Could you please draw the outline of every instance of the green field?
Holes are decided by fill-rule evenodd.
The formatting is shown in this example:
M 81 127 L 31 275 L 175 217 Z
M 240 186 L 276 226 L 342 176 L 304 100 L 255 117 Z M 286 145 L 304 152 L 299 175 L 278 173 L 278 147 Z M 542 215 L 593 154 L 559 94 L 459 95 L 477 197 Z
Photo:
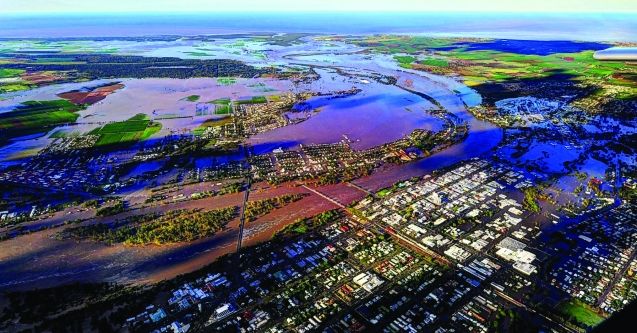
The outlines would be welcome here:
M 84 109 L 84 105 L 78 105 L 66 100 L 51 100 L 49 101 L 28 101 L 23 103 L 18 107 L 12 111 L 0 114 L 0 141 L 4 141 L 10 138 L 42 132 L 45 132 L 58 125 L 75 122 L 78 117 L 77 111 Z
M 215 114 L 225 115 L 226 114 L 231 114 L 232 112 L 232 104 L 230 99 L 228 98 L 220 98 L 222 99 L 218 99 L 211 101 L 207 102 L 207 103 L 216 105 L 215 106 Z
M 449 62 L 447 60 L 443 59 L 432 58 L 428 58 L 419 62 L 419 63 L 427 66 L 442 67 L 447 67 L 449 66 Z
M 25 81 L 18 81 L 20 82 L 0 84 L 0 94 L 5 93 L 18 91 L 27 90 L 31 88 L 32 86 L 28 84 L 27 85 Z
M 490 50 L 470 50 L 456 43 L 462 42 L 462 39 L 397 36 L 382 35 L 368 37 L 352 41 L 357 45 L 369 48 L 375 52 L 392 55 L 399 66 L 445 75 L 461 75 L 464 79 L 464 83 L 469 86 L 479 86 L 485 84 L 497 84 L 523 80 L 541 80 L 557 75 L 568 76 L 570 81 L 597 89 L 597 92 L 578 101 L 581 105 L 598 105 L 608 99 L 630 100 L 637 99 L 637 66 L 628 62 L 616 61 L 602 61 L 594 59 L 594 51 L 586 51 L 571 53 L 557 53 L 546 55 L 520 54 Z M 489 40 L 477 40 L 476 43 Z
M 399 64 L 402 67 L 409 68 L 413 67 L 410 65 L 417 60 L 415 57 L 411 56 L 405 56 L 395 55 L 394 58 Z
M 90 132 L 90 134 L 101 136 L 96 143 L 96 146 L 102 146 L 128 144 L 147 139 L 161 129 L 161 124 L 157 122 L 151 122 L 147 115 L 143 114 L 137 114 L 136 116 L 124 121 L 109 123 Z
M 25 71 L 26 70 L 20 69 L 14 69 L 4 68 L 0 68 L 0 78 L 9 78 L 16 77 L 24 73 Z
M 564 314 L 574 319 L 578 322 L 586 326 L 592 327 L 598 324 L 604 320 L 604 318 L 590 309 L 587 305 L 580 302 L 576 300 L 572 300 L 565 303 L 560 306 L 560 311 Z
M 416 67 L 420 65 L 427 67 L 435 67 L 447 74 L 458 73 L 465 77 L 465 82 L 469 85 L 475 85 L 487 82 L 503 82 L 511 80 L 545 78 L 558 73 L 571 76 L 572 80 L 597 85 L 614 86 L 621 89 L 616 97 L 625 98 L 632 98 L 637 97 L 637 85 L 633 79 L 637 73 L 637 66 L 618 61 L 600 61 L 593 58 L 594 51 L 585 51 L 577 53 L 560 53 L 543 56 L 537 55 L 527 55 L 484 50 L 476 51 L 469 51 L 462 48 L 448 51 L 435 51 L 436 57 L 408 63 L 409 57 L 395 57 L 402 67 Z
M 451 46 L 458 41 L 452 38 L 435 38 L 419 36 L 400 36 L 383 35 L 379 36 L 374 36 L 359 40 L 353 41 L 356 45 L 370 47 L 379 52 L 392 54 L 401 53 L 415 53 L 427 49 L 432 49 Z
M 221 77 L 217 78 L 217 83 L 221 85 L 232 85 L 236 83 L 236 78 L 230 77 Z
M 5 93 L 26 90 L 31 88 L 31 85 L 27 82 L 19 78 L 23 74 L 27 71 L 20 69 L 0 68 L 0 94 Z
M 377 196 L 380 198 L 382 198 L 388 195 L 392 192 L 392 189 L 390 188 L 384 188 L 386 189 L 382 189 L 376 193 L 376 197 Z
M 266 103 L 267 101 L 266 97 L 264 96 L 254 96 L 249 99 L 239 100 L 235 102 L 238 104 L 255 104 Z
M 230 114 L 232 111 L 230 104 L 217 104 L 215 107 L 215 114 L 222 114 L 220 115 L 226 114 Z

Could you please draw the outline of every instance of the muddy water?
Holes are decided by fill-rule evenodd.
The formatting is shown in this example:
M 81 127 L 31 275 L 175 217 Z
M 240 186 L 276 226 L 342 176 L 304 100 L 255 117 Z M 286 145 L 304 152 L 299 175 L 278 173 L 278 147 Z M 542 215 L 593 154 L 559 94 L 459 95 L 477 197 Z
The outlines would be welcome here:
M 398 166 L 387 167 L 355 182 L 363 187 L 374 190 L 390 185 L 397 181 L 424 174 L 459 161 L 487 153 L 500 142 L 503 134 L 497 127 L 474 118 L 465 107 L 480 104 L 480 95 L 452 79 L 398 68 L 391 58 L 380 55 L 369 55 L 357 53 L 361 49 L 341 44 L 326 46 L 314 41 L 288 48 L 277 48 L 268 54 L 269 59 L 276 63 L 315 66 L 320 79 L 308 84 L 294 86 L 288 81 L 261 79 L 240 80 L 232 86 L 219 86 L 214 79 L 171 80 L 167 79 L 123 80 L 126 87 L 82 112 L 77 129 L 86 130 L 106 121 L 122 120 L 141 112 L 157 117 L 174 114 L 188 117 L 161 121 L 165 126 L 160 134 L 195 127 L 203 120 L 194 115 L 194 103 L 183 101 L 186 96 L 196 94 L 204 101 L 225 97 L 236 97 L 279 93 L 292 90 L 337 91 L 355 87 L 362 90 L 359 94 L 339 99 L 320 96 L 309 101 L 309 106 L 320 110 L 315 116 L 302 123 L 264 133 L 249 139 L 263 153 L 281 146 L 293 148 L 300 143 L 328 143 L 340 141 L 346 135 L 356 149 L 362 149 L 398 139 L 416 128 L 439 129 L 440 123 L 424 112 L 436 107 L 430 99 L 469 123 L 470 131 L 466 140 L 426 159 Z M 93 243 L 55 240 L 53 236 L 59 229 L 46 230 L 3 242 L 4 251 L 0 255 L 0 289 L 8 289 L 50 286 L 76 281 L 151 282 L 199 269 L 222 255 L 233 251 L 236 243 L 237 220 L 224 231 L 213 237 L 188 244 L 154 247 L 107 246 Z M 267 240 L 277 230 L 297 219 L 335 208 L 333 204 L 313 193 L 304 199 L 265 216 L 247 226 L 245 244 L 250 245 Z M 18 94 L 0 103 L 0 108 L 31 99 L 45 99 L 63 91 L 78 89 L 78 84 L 52 86 Z M 207 208 L 239 204 L 240 194 L 223 198 L 214 198 L 166 206 L 160 209 Z M 345 203 L 362 198 L 366 193 L 344 184 L 326 188 L 322 191 Z M 257 196 L 265 197 L 298 192 L 298 188 L 267 189 Z M 398 79 L 397 85 L 382 84 L 370 78 L 378 75 L 392 76 Z M 21 141 L 33 151 L 48 141 L 40 138 Z M 258 82 L 274 89 L 267 92 L 257 91 L 254 87 Z M 326 51 L 310 56 L 306 54 L 318 48 Z M 20 146 L 11 146 L 12 155 L 20 151 Z
M 436 131 L 441 128 L 443 122 L 425 112 L 436 107 L 423 98 L 392 85 L 386 85 L 375 82 L 361 83 L 360 78 L 344 76 L 331 69 L 315 69 L 321 78 L 312 84 L 308 89 L 323 91 L 327 90 L 332 91 L 349 89 L 354 87 L 362 90 L 358 94 L 341 97 L 327 96 L 315 97 L 304 103 L 303 107 L 313 110 L 317 110 L 318 114 L 301 123 L 280 128 L 253 136 L 248 142 L 255 147 L 263 147 L 256 153 L 263 153 L 280 143 L 308 144 L 317 143 L 334 143 L 348 137 L 354 149 L 366 149 L 400 139 L 418 128 Z
M 280 56 L 293 62 L 309 66 L 326 66 L 352 72 L 373 74 L 374 73 L 395 77 L 397 81 L 396 88 L 401 88 L 431 97 L 444 109 L 454 114 L 469 124 L 469 134 L 465 140 L 425 159 L 397 166 L 390 166 L 375 172 L 370 176 L 355 181 L 356 184 L 371 190 L 377 190 L 391 185 L 398 181 L 405 180 L 412 177 L 425 175 L 439 168 L 448 166 L 461 161 L 486 154 L 496 147 L 502 139 L 502 130 L 493 124 L 476 119 L 467 109 L 467 107 L 479 105 L 482 99 L 478 93 L 459 82 L 451 78 L 399 67 L 393 59 L 383 55 L 370 55 L 361 53 L 359 48 L 354 47 L 338 52 L 315 52 L 310 55 L 299 53 L 287 53 Z M 388 94 L 390 100 L 394 97 Z

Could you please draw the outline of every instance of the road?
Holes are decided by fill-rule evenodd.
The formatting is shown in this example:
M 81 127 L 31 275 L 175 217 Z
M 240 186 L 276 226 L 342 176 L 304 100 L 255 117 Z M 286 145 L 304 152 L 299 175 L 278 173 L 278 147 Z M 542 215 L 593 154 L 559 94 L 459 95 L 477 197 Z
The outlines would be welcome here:
M 324 194 L 317 190 L 307 186 L 308 185 L 302 184 L 301 187 L 325 199 L 341 208 L 345 209 L 347 207 L 338 201 Z
M 604 290 L 597 300 L 596 307 L 600 307 L 601 305 L 606 299 L 608 295 L 612 289 L 624 275 L 630 266 L 633 261 L 637 256 L 637 249 L 633 249 L 633 250 L 628 260 L 623 264 L 622 268 L 618 270 L 609 283 L 605 286 Z
M 247 177 L 247 182 L 246 189 L 244 193 L 243 203 L 242 204 L 239 228 L 238 236 L 237 241 L 237 252 L 240 252 L 242 244 L 243 235 L 245 222 L 245 212 L 249 196 L 251 181 L 250 177 Z
M 345 182 L 346 185 L 359 190 L 370 195 L 375 198 L 376 196 L 376 194 L 358 185 L 351 182 Z

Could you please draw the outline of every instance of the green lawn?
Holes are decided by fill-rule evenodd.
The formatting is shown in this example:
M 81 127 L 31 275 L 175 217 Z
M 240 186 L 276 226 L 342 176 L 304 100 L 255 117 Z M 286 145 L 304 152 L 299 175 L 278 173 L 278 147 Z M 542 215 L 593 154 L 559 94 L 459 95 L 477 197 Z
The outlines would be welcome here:
M 231 102 L 230 98 L 221 98 L 211 101 L 210 101 L 206 103 L 217 104 L 229 104 Z
M 226 114 L 230 114 L 232 110 L 230 104 L 216 104 L 215 107 L 215 114 L 222 114 L 220 115 Z
M 604 318 L 590 309 L 590 307 L 576 300 L 572 300 L 565 303 L 560 306 L 560 311 L 566 315 L 573 318 L 580 323 L 590 327 L 594 326 L 598 324 L 604 320 Z
M 382 189 L 376 193 L 377 196 L 381 198 L 386 196 L 392 192 L 392 189 L 390 188 L 384 188 L 386 189 Z

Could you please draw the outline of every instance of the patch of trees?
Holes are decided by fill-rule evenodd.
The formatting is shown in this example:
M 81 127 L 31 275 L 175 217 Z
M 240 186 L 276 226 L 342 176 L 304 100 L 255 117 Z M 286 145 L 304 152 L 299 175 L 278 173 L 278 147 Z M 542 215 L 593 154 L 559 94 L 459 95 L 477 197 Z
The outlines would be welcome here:
M 124 202 L 122 201 L 118 201 L 113 205 L 99 208 L 96 212 L 96 216 L 110 216 L 118 214 L 124 211 Z
M 284 207 L 288 204 L 302 199 L 306 195 L 298 194 L 288 194 L 282 196 L 271 198 L 255 201 L 247 202 L 245 209 L 245 219 L 249 222 L 255 220 L 259 217 L 265 215 L 270 212 L 276 209 Z
M 625 185 L 620 188 L 619 193 L 619 194 L 621 198 L 630 202 L 637 202 L 637 187 L 633 187 Z
M 538 201 L 540 196 L 541 192 L 540 190 L 534 187 L 527 187 L 522 190 L 524 194 L 524 198 L 523 203 L 524 208 L 534 213 L 539 213 L 541 209 Z
M 47 332 L 79 332 L 84 331 L 115 332 L 120 329 L 125 320 L 133 314 L 141 312 L 152 300 L 155 295 L 152 289 L 147 287 L 125 286 L 105 283 L 89 284 L 75 283 L 63 286 L 25 291 L 13 291 L 6 294 L 6 306 L 0 317 L 0 331 L 14 331 L 19 325 L 24 325 L 24 331 Z
M 227 194 L 236 193 L 240 192 L 243 188 L 245 183 L 241 182 L 233 182 L 235 183 L 226 184 L 220 189 L 219 194 L 222 195 Z
M 596 87 L 581 85 L 574 81 L 574 76 L 555 70 L 550 76 L 539 78 L 527 78 L 523 79 L 513 78 L 504 82 L 493 82 L 483 83 L 473 87 L 483 98 L 483 105 L 492 106 L 499 100 L 524 96 L 541 96 L 548 99 L 558 99 L 564 96 L 572 96 L 573 100 L 581 99 L 582 97 L 589 96 L 595 93 L 597 89 Z
M 236 216 L 236 207 L 230 207 L 204 212 L 198 211 L 194 212 L 190 211 L 178 211 L 152 222 L 143 224 L 131 230 L 131 234 L 122 243 L 129 245 L 163 244 L 192 241 L 201 238 L 211 236 L 221 229 Z
M 363 177 L 370 175 L 374 168 L 374 165 L 366 165 L 362 166 L 356 166 L 348 167 L 338 171 L 332 171 L 324 173 L 317 177 L 317 181 L 318 185 L 326 185 L 333 184 L 350 181 Z
M 342 217 L 342 212 L 339 210 L 331 210 L 320 213 L 311 218 L 306 218 L 300 219 L 278 231 L 274 237 L 279 239 L 307 233 L 329 223 L 333 222 Z
M 220 230 L 229 222 L 237 216 L 236 206 L 208 211 L 192 210 L 178 210 L 169 212 L 162 216 L 151 214 L 138 216 L 127 220 L 123 223 L 114 224 L 100 223 L 66 229 L 60 238 L 86 239 L 110 244 L 117 243 L 123 243 L 129 245 L 165 244 L 192 241 L 197 239 L 211 236 Z
M 31 71 L 76 71 L 91 79 L 106 78 L 177 78 L 182 79 L 194 77 L 250 77 L 259 76 L 268 72 L 248 65 L 240 61 L 223 59 L 208 59 L 204 60 L 194 59 L 184 59 L 168 57 L 149 57 L 126 55 L 98 54 L 54 54 L 50 57 L 55 58 L 55 62 L 39 64 L 35 63 L 1 64 L 0 68 L 27 69 Z M 18 54 L 34 61 L 38 58 L 44 58 L 49 55 L 32 55 Z

